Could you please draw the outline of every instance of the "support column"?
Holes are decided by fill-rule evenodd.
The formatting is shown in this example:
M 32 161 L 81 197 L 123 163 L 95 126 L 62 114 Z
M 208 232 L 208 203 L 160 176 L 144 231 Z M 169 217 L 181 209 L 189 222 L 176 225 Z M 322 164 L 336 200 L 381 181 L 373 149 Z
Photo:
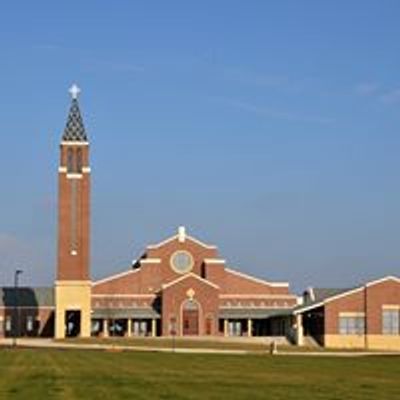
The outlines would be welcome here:
M 156 319 L 153 318 L 151 322 L 151 335 L 152 337 L 156 337 L 156 327 L 157 327 L 156 323 Z
M 252 321 L 253 323 L 252 319 L 248 319 L 247 322 L 247 335 L 248 337 L 252 337 L 253 336 L 252 333 L 252 324 L 253 326 Z
M 302 314 L 297 314 L 296 317 L 296 343 L 297 345 L 302 346 L 304 343 L 303 323 L 303 318 Z
M 105 338 L 109 336 L 108 327 L 108 319 L 104 319 L 103 322 L 103 337 L 105 337 Z
M 132 335 L 132 320 L 129 318 L 128 317 L 127 324 L 127 337 L 131 337 Z
M 226 319 L 224 319 L 224 336 L 227 337 L 229 336 L 228 327 L 228 320 Z

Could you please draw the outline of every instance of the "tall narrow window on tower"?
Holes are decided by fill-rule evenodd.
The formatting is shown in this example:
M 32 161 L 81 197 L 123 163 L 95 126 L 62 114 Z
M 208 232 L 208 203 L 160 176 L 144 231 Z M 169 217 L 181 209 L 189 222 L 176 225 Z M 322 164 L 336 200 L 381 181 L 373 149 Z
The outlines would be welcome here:
M 79 148 L 77 149 L 76 160 L 76 172 L 78 173 L 82 173 L 82 152 L 81 148 Z
M 73 150 L 72 148 L 68 148 L 67 153 L 67 172 L 69 173 L 73 173 L 74 171 L 74 157 Z

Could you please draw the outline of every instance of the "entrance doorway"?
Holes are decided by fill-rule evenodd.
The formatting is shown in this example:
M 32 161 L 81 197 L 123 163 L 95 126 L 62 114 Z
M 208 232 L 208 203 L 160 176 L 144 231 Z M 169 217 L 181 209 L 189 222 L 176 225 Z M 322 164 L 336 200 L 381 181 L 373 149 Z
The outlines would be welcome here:
M 76 337 L 80 335 L 81 331 L 81 311 L 79 310 L 67 310 L 65 313 L 65 321 L 66 333 L 66 337 Z
M 184 336 L 193 335 L 199 335 L 199 307 L 197 302 L 192 300 L 186 300 L 183 305 L 182 316 L 182 332 Z

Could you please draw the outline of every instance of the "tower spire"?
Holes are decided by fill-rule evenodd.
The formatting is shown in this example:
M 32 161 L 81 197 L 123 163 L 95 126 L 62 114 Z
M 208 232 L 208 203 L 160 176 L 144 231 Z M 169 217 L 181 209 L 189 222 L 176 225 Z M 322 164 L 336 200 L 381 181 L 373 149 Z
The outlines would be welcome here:
M 83 121 L 80 110 L 78 100 L 78 96 L 82 90 L 74 83 L 69 90 L 72 100 L 69 112 L 65 129 L 62 138 L 63 141 L 80 141 L 85 142 L 88 140 L 84 126 Z

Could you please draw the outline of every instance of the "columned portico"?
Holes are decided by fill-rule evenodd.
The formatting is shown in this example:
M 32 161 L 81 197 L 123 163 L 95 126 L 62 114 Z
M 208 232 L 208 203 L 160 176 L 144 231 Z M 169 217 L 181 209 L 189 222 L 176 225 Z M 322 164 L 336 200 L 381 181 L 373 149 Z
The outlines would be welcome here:
M 300 346 L 302 346 L 304 343 L 304 337 L 303 322 L 303 318 L 302 314 L 298 313 L 300 314 L 295 315 L 295 332 L 296 344 Z
M 249 318 L 247 321 L 247 335 L 248 337 L 252 337 L 252 319 Z
M 132 320 L 133 319 L 129 318 L 127 320 L 127 337 L 131 337 L 132 335 Z
M 156 337 L 157 333 L 157 321 L 154 317 L 151 321 L 151 335 L 152 337 Z
M 103 337 L 108 337 L 109 335 L 108 319 L 104 319 L 103 322 Z

